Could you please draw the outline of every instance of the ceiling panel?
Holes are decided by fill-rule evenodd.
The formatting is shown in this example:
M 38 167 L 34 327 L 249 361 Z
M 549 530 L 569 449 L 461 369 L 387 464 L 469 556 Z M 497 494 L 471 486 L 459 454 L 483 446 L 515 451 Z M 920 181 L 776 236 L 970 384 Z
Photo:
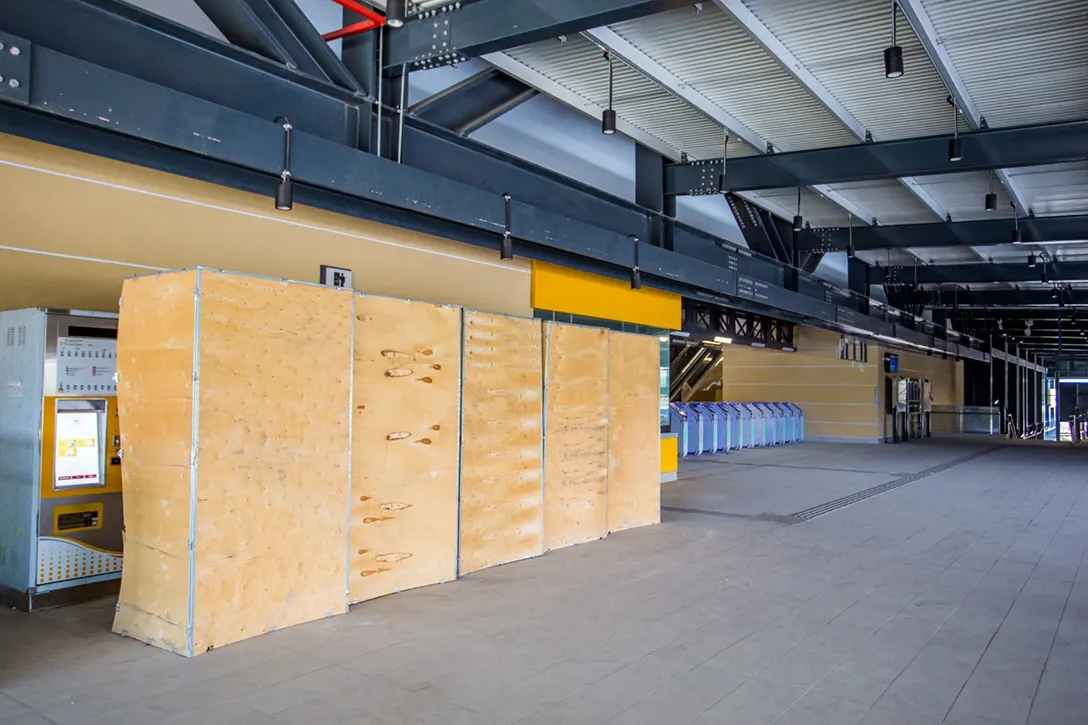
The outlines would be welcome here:
M 904 53 L 904 75 L 894 80 L 884 77 L 883 50 L 891 44 L 891 3 L 886 0 L 808 0 L 802 3 L 795 0 L 745 0 L 746 5 L 797 58 L 871 133 L 877 141 L 951 132 L 954 113 L 946 101 L 947 91 L 906 19 L 899 14 L 897 41 Z
M 949 55 L 978 109 L 991 128 L 1087 118 L 1088 114 L 1088 3 L 1084 0 L 923 0 L 923 4 Z
M 1021 168 L 1008 171 L 1026 197 L 1030 208 L 1038 215 L 1054 215 L 1088 213 L 1088 162 L 1071 163 Z
M 735 116 L 781 151 L 788 151 L 856 143 L 856 139 L 734 22 L 711 3 L 702 3 L 702 11 L 684 8 L 612 26 L 613 30 L 723 109 Z

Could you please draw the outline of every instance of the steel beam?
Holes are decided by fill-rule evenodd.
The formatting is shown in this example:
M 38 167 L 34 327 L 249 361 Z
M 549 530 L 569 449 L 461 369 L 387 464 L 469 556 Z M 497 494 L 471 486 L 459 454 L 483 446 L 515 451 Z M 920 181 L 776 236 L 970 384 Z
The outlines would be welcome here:
M 293 0 L 194 0 L 228 40 L 246 49 L 263 54 L 302 72 L 324 79 L 353 91 L 361 90 L 358 83 Z
M 426 98 L 408 109 L 409 113 L 461 135 L 467 135 L 478 129 L 536 95 L 537 90 L 493 68 L 489 68 Z
M 1088 160 L 1088 120 L 988 130 L 960 134 L 964 147 L 964 158 L 958 162 L 948 161 L 948 143 L 952 134 L 775 154 L 759 157 L 746 157 L 729 160 L 730 189 L 734 191 L 756 190 L 954 173 Z M 721 160 L 717 159 L 670 166 L 668 193 L 680 195 L 703 193 L 706 177 L 720 174 Z
M 871 135 L 861 122 L 829 91 L 741 0 L 714 0 L 716 6 L 728 16 L 774 59 L 783 70 L 791 76 L 860 142 L 871 142 Z M 946 218 L 947 212 L 914 178 L 905 177 L 898 180 L 940 219 Z
M 1037 259 L 1036 266 L 1028 267 L 1025 253 L 1025 261 L 1012 263 L 983 263 L 926 265 L 914 267 L 910 266 L 897 266 L 876 268 L 872 271 L 880 283 L 915 282 L 922 284 L 936 284 L 949 283 L 972 284 L 992 282 L 1041 282 L 1044 269 L 1049 283 L 1088 281 L 1088 262 L 1043 262 Z
M 401 28 L 390 31 L 390 51 L 386 66 L 409 64 L 421 69 L 496 52 L 600 26 L 622 22 L 689 5 L 691 1 L 679 0 L 523 0 L 477 0 L 463 5 L 449 5 L 433 11 L 424 11 L 418 18 L 410 20 Z
M 934 67 L 944 82 L 946 87 L 956 100 L 970 128 L 975 129 L 985 128 L 984 116 L 975 104 L 965 83 L 957 71 L 941 37 L 937 31 L 924 6 L 923 0 L 899 0 L 898 4 L 911 24 L 917 37 L 925 49 Z M 1019 214 L 1028 214 L 1030 210 L 1025 197 L 1013 178 L 1003 167 L 994 167 L 996 175 L 1004 186 L 1009 197 L 1017 207 Z M 968 152 L 966 145 L 964 151 L 966 160 Z
M 605 27 L 599 27 L 582 33 L 591 41 L 607 50 L 626 64 L 662 88 L 748 144 L 763 154 L 767 154 L 773 148 L 773 144 L 748 127 L 734 116 L 667 70 L 644 52 L 615 32 Z M 811 185 L 813 189 L 866 223 L 872 218 L 870 214 L 830 186 L 822 184 Z M 730 161 L 730 190 L 734 190 L 732 179 L 733 165 Z M 714 177 L 715 181 L 721 173 L 720 163 Z
M 857 251 L 918 247 L 990 246 L 1010 244 L 1013 222 L 1007 219 L 878 226 L 853 228 L 853 244 Z M 1032 244 L 1088 239 L 1088 215 L 1071 215 L 1020 219 L 1019 227 L 1022 235 L 1025 263 Z M 806 230 L 801 236 L 798 248 L 822 251 L 841 251 L 847 249 L 849 237 L 848 230 L 844 228 Z
M 1062 297 L 1064 307 L 1060 306 L 1058 299 L 1050 289 L 1039 289 L 1023 290 L 1013 289 L 1011 290 L 971 290 L 943 291 L 933 295 L 921 293 L 927 307 L 961 308 L 968 307 L 998 308 L 1003 307 L 1023 308 L 1034 307 L 1049 309 L 1070 309 L 1075 306 L 1088 306 L 1088 290 L 1063 290 Z

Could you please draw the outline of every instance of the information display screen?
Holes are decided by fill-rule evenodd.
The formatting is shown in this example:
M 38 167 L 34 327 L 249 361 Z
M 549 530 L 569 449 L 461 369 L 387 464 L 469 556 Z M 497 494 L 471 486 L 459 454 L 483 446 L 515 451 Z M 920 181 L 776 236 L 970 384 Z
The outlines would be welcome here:
M 102 452 L 99 431 L 99 413 L 95 411 L 81 411 L 77 412 L 61 412 L 56 415 L 56 448 L 54 464 L 54 485 L 56 489 L 84 486 L 104 485 L 101 475 Z

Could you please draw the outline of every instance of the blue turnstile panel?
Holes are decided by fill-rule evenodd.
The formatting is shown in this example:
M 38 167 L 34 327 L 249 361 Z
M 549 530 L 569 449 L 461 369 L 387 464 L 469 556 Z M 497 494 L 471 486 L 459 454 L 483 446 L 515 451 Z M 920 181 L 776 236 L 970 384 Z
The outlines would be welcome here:
M 725 416 L 715 403 L 702 402 L 693 404 L 704 415 L 704 438 L 702 444 L 702 453 L 711 453 L 726 450 L 726 423 Z
M 776 402 L 693 402 L 693 403 L 670 403 L 670 420 L 672 431 L 678 435 L 678 451 L 680 456 L 691 456 L 788 443 L 802 442 L 804 438 L 804 413 L 796 404 Z
M 670 425 L 672 432 L 677 433 L 678 437 L 678 452 L 681 457 L 689 455 L 690 449 L 691 427 L 689 423 L 689 416 L 685 406 L 681 403 L 670 403 Z

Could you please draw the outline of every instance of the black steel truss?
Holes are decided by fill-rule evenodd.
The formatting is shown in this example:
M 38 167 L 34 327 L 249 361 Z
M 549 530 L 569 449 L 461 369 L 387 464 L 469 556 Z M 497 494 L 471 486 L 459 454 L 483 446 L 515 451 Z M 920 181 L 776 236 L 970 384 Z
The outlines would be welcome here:
M 988 130 L 959 134 L 964 146 L 963 158 L 957 162 L 948 161 L 948 142 L 951 136 L 945 135 L 728 159 L 728 188 L 732 192 L 806 186 L 1050 164 L 1088 159 L 1088 120 Z M 718 182 L 722 164 L 720 159 L 669 165 L 667 192 L 676 195 L 697 195 L 719 193 Z
M 1013 219 L 1005 219 L 896 225 L 876 225 L 852 228 L 852 236 L 854 249 L 860 251 L 894 248 L 1007 245 L 1011 243 L 1014 226 Z M 1018 224 L 1022 237 L 1025 261 L 1031 245 L 1051 241 L 1064 241 L 1088 238 L 1088 214 L 1046 217 L 1028 217 L 1019 220 Z M 824 252 L 847 250 L 851 232 L 845 227 L 806 230 L 798 236 L 798 249 L 809 249 Z
M 943 284 L 947 283 L 972 284 L 995 282 L 1042 282 L 1044 275 L 1048 283 L 1053 284 L 1088 280 L 1088 262 L 1059 262 L 1045 261 L 1033 250 L 1025 249 L 1023 261 L 998 263 L 945 264 L 906 266 L 876 267 L 870 268 L 870 279 L 877 284 L 915 283 L 922 284 Z M 1027 262 L 1029 253 L 1033 260 L 1032 267 Z
M 745 344 L 783 350 L 793 350 L 794 323 L 763 315 L 753 314 L 740 310 L 685 301 L 683 308 L 683 331 L 688 332 L 694 340 L 712 342 L 718 337 L 718 344 Z
M 409 113 L 418 118 L 450 130 L 459 135 L 467 135 L 518 106 L 538 94 L 537 90 L 495 69 L 486 69 L 444 90 L 430 96 L 409 108 Z
M 392 29 L 389 36 L 390 51 L 385 66 L 409 65 L 414 68 L 426 68 L 452 63 L 493 52 L 657 13 L 691 4 L 682 0 L 537 0 L 475 0 L 474 2 L 454 3 L 422 13 L 399 29 Z

